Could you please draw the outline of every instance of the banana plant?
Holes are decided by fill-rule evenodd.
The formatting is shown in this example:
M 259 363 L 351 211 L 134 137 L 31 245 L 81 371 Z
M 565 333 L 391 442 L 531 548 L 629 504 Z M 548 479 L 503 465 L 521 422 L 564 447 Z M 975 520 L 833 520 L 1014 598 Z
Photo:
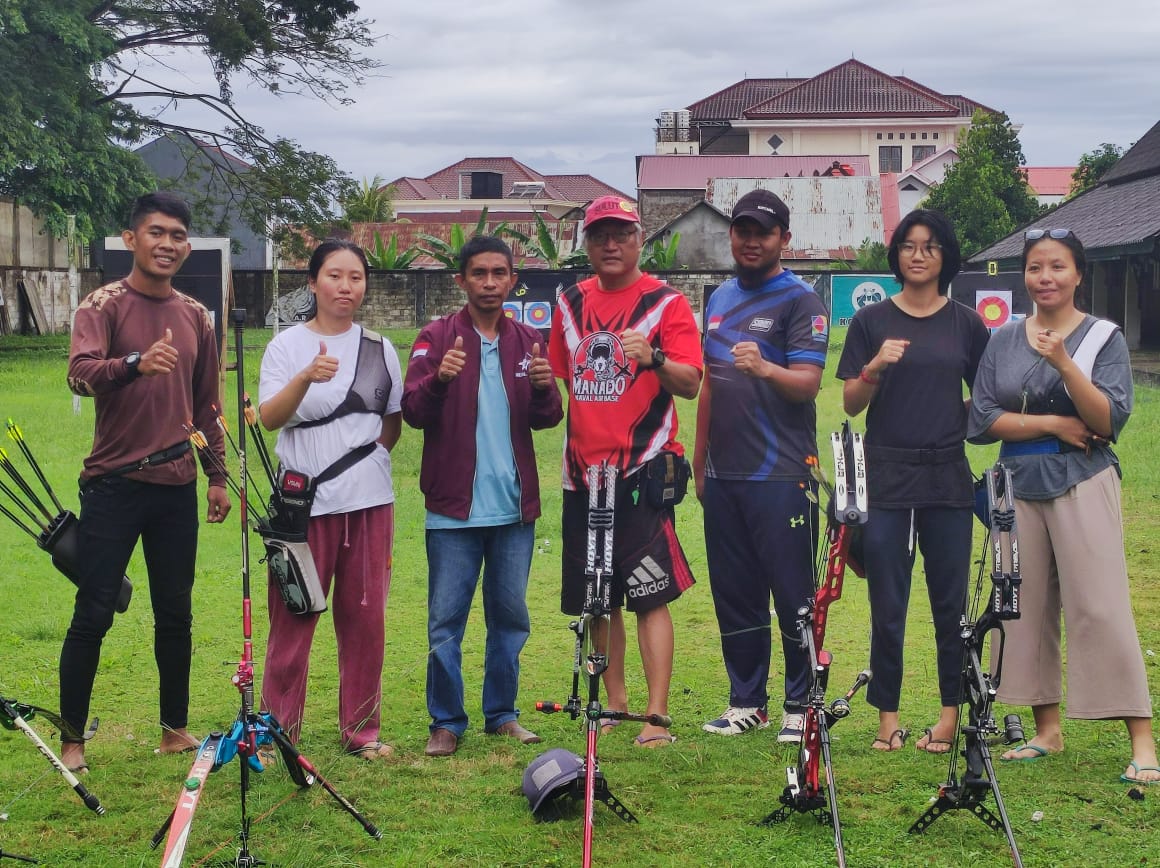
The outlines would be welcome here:
M 535 226 L 535 239 L 513 228 L 504 228 L 504 233 L 519 241 L 528 255 L 543 260 L 550 271 L 569 268 L 585 268 L 589 263 L 587 253 L 582 247 L 574 250 L 565 256 L 561 256 L 561 243 L 563 239 L 564 223 L 557 223 L 554 233 L 550 228 L 540 212 L 536 211 L 533 215 Z
M 681 234 L 676 231 L 665 245 L 660 239 L 655 239 L 642 250 L 640 258 L 640 267 L 645 270 L 652 271 L 658 271 L 673 270 L 677 268 L 676 260 Z
M 418 247 L 418 252 L 431 257 L 450 270 L 457 270 L 459 266 L 459 256 L 463 246 L 469 238 L 488 233 L 488 209 L 485 205 L 475 226 L 468 235 L 468 228 L 460 224 L 453 224 L 450 229 L 448 241 L 428 234 L 420 234 L 418 238 L 428 246 Z M 505 221 L 496 226 L 492 233 L 498 235 L 510 232 Z
M 397 245 L 397 237 L 392 235 L 388 241 L 384 243 L 381 234 L 375 231 L 373 244 L 365 251 L 368 261 L 372 268 L 382 270 L 404 270 L 409 268 L 422 251 L 416 247 L 412 246 L 400 252 Z

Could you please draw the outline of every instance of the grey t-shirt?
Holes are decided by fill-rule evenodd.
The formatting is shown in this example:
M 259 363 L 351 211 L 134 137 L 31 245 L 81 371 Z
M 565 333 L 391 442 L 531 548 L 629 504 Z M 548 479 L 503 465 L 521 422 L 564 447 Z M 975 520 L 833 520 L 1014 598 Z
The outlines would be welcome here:
M 1025 321 L 1020 321 L 1003 327 L 993 335 L 982 357 L 974 383 L 968 427 L 968 441 L 981 444 L 996 442 L 987 431 L 1003 412 L 1079 416 L 1057 371 L 1031 347 L 1028 341 Z M 1079 483 L 1118 463 L 1115 453 L 1107 446 L 1098 446 L 1090 450 L 1006 457 L 1002 461 L 1011 468 L 1016 495 L 1023 500 L 1048 500 L 1060 495 Z M 1091 377 L 1092 382 L 1110 401 L 1113 442 L 1128 420 L 1133 404 L 1133 389 L 1127 344 L 1121 332 L 1116 330 L 1096 355 Z M 1085 335 L 1097 320 L 1089 315 L 1065 340 L 1066 351 L 1074 357 Z

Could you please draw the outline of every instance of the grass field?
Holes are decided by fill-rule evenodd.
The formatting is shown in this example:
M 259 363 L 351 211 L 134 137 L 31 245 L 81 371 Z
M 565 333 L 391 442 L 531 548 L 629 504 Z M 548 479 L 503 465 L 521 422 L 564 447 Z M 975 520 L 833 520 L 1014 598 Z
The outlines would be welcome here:
M 519 790 L 523 768 L 544 748 L 560 746 L 583 754 L 582 723 L 529 711 L 537 699 L 564 701 L 570 690 L 573 637 L 558 609 L 561 429 L 537 434 L 544 504 L 529 592 L 533 632 L 523 658 L 522 721 L 545 737 L 543 745 L 524 746 L 483 735 L 479 707 L 483 638 L 478 599 L 464 647 L 471 730 L 450 760 L 424 757 L 428 720 L 424 703 L 426 590 L 422 502 L 418 481 L 421 436 L 407 427 L 394 454 L 397 531 L 387 625 L 383 734 L 399 751 L 390 763 L 371 765 L 341 755 L 336 721 L 337 685 L 333 630 L 324 615 L 313 654 L 303 750 L 385 833 L 375 843 L 320 790 L 298 792 L 279 768 L 256 777 L 251 795 L 253 854 L 283 866 L 417 865 L 574 865 L 581 859 L 580 815 L 554 823 L 535 823 Z M 691 496 L 678 509 L 678 528 L 699 584 L 674 606 L 677 652 L 671 700 L 676 745 L 651 752 L 634 747 L 630 723 L 600 741 L 602 765 L 612 790 L 641 820 L 629 825 L 597 805 L 595 862 L 610 865 L 775 864 L 795 866 L 835 864 L 830 831 L 805 815 L 768 829 L 756 823 L 776 807 L 791 755 L 775 741 L 774 728 L 729 739 L 704 734 L 699 726 L 724 708 L 728 693 L 709 590 L 699 504 Z M 92 707 L 102 726 L 86 753 L 94 769 L 85 782 L 109 810 L 102 818 L 87 811 L 23 735 L 0 733 L 0 849 L 39 858 L 46 865 L 124 866 L 157 864 L 148 839 L 169 813 L 188 769 L 189 757 L 156 757 L 156 679 L 144 566 L 138 554 L 129 568 L 138 590 L 129 612 L 118 618 L 105 643 Z M 1134 801 L 1118 778 L 1130 754 L 1120 722 L 1066 722 L 1066 753 L 1041 762 L 999 766 L 998 775 L 1025 863 L 1029 866 L 1157 865 L 1160 786 Z M 886 755 L 870 750 L 877 714 L 858 697 L 852 715 L 833 729 L 834 761 L 847 856 L 851 866 L 1010 865 L 1005 839 L 965 812 L 947 815 L 919 837 L 906 833 L 946 777 L 947 761 L 912 749 Z M 5 520 L 0 525 L 0 695 L 50 708 L 57 704 L 57 658 L 71 612 L 72 588 L 34 543 Z M 66 506 L 76 504 L 75 480 L 91 440 L 93 408 L 86 400 L 76 416 L 64 382 L 68 342 L 57 338 L 0 345 L 0 418 L 15 418 Z M 202 526 L 195 609 L 191 730 L 227 728 L 237 714 L 238 697 L 230 681 L 240 655 L 240 531 L 232 516 L 225 526 Z M 1160 647 L 1160 389 L 1138 388 L 1136 411 L 1118 448 L 1125 470 L 1125 519 L 1136 619 L 1153 693 L 1160 684 L 1155 648 Z M 922 580 L 917 578 L 908 626 L 903 721 L 916 735 L 938 716 L 932 631 Z M 186 865 L 231 861 L 238 827 L 238 764 L 232 763 L 210 778 L 193 828 Z M 831 607 L 827 643 L 834 656 L 830 696 L 839 695 L 867 663 L 869 619 L 864 585 L 850 574 L 843 599 Z M 265 576 L 254 544 L 255 654 L 260 664 L 265 645 Z M 840 385 L 828 373 L 818 403 L 822 435 L 841 423 Z M 255 391 L 261 351 L 269 332 L 247 332 L 246 376 Z M 629 689 L 634 703 L 645 695 L 640 663 L 630 636 Z M 692 444 L 696 405 L 680 401 L 684 443 Z M 398 331 L 390 335 L 405 358 L 415 333 Z M 971 447 L 972 462 L 981 469 L 995 452 Z M 225 387 L 231 420 L 235 379 L 231 372 Z M 831 347 L 831 365 L 837 359 L 840 330 Z M 51 727 L 32 721 L 47 739 Z

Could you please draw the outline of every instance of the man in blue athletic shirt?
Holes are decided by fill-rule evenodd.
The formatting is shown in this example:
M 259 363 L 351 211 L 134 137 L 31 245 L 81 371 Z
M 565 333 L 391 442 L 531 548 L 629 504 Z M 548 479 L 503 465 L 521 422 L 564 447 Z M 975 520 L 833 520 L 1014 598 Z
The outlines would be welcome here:
M 782 250 L 790 243 L 789 210 L 779 197 L 763 189 L 744 195 L 733 209 L 730 236 L 737 276 L 718 287 L 707 302 L 704 348 L 707 375 L 701 390 L 693 465 L 698 498 L 702 501 L 709 575 L 730 687 L 729 704 L 720 717 L 702 726 L 708 732 L 729 736 L 768 726 L 767 692 L 772 642 L 770 596 L 776 606 L 785 661 L 785 688 L 779 741 L 789 743 L 802 738 L 809 663 L 798 643 L 796 612 L 813 593 L 813 566 L 819 518 L 807 458 L 816 454 L 816 401 L 828 343 L 828 311 L 811 287 L 781 265 Z
M 519 657 L 530 631 L 526 592 L 541 499 L 531 430 L 553 427 L 563 419 L 561 399 L 538 331 L 505 316 L 503 304 L 516 281 L 510 248 L 499 237 L 477 236 L 463 245 L 457 281 L 467 295 L 465 308 L 426 325 L 415 341 L 405 379 L 401 410 L 407 423 L 424 431 L 420 484 L 426 504 L 426 546 L 429 566 L 427 696 L 430 736 L 424 753 L 432 757 L 453 755 L 467 728 L 461 647 L 481 569 L 486 637 L 482 699 L 485 732 L 532 744 L 541 739 L 518 722 Z

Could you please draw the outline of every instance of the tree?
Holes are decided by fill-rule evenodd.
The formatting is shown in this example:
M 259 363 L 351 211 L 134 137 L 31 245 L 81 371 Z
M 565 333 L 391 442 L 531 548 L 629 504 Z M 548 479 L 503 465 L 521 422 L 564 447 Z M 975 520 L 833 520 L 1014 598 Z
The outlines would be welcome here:
M 1017 135 L 1005 113 L 991 114 L 976 110 L 971 126 L 959 140 L 958 162 L 948 169 L 943 182 L 933 187 L 922 206 L 943 212 L 954 224 L 964 256 L 968 256 L 995 242 L 1036 217 L 1042 210 L 1027 184 L 1025 171 L 1021 168 L 1025 160 Z
M 369 181 L 365 178 L 360 184 L 352 188 L 346 197 L 341 202 L 344 219 L 350 223 L 378 223 L 389 222 L 393 216 L 393 202 L 394 188 L 386 185 L 382 177 L 377 175 Z
M 854 270 L 861 272 L 880 273 L 889 273 L 891 269 L 888 260 L 888 248 L 884 243 L 875 241 L 869 238 L 865 238 L 857 251 L 853 266 Z
M 1081 156 L 1078 164 L 1072 176 L 1072 182 L 1068 195 L 1068 199 L 1074 197 L 1096 185 L 1101 177 L 1120 159 L 1124 151 L 1119 146 L 1109 143 L 1103 143 L 1100 147 Z
M 658 238 L 643 247 L 639 261 L 640 269 L 650 271 L 665 271 L 677 268 L 676 261 L 681 234 L 677 231 L 671 237 L 667 245 Z
M 372 40 L 353 0 L 57 0 L 0 0 L 0 75 L 5 83 L 0 96 L 0 195 L 10 196 L 42 215 L 51 229 L 63 233 L 68 213 L 77 213 L 79 230 L 87 237 L 121 229 L 129 200 L 157 183 L 140 160 L 125 148 L 153 135 L 176 134 L 204 147 L 226 149 L 253 166 L 246 172 L 228 161 L 215 169 L 228 183 L 232 202 L 250 226 L 263 234 L 270 223 L 318 226 L 332 216 L 332 203 L 348 192 L 351 181 L 328 157 L 304 151 L 290 140 L 269 135 L 236 111 L 232 90 L 235 79 L 247 80 L 273 94 L 303 93 L 327 100 L 348 101 L 342 94 L 376 64 L 361 55 Z M 141 71 L 141 59 L 164 55 L 168 63 L 175 51 L 207 60 L 217 85 L 206 92 L 174 87 Z M 173 110 L 190 105 L 210 110 L 219 121 L 200 128 L 179 122 Z

